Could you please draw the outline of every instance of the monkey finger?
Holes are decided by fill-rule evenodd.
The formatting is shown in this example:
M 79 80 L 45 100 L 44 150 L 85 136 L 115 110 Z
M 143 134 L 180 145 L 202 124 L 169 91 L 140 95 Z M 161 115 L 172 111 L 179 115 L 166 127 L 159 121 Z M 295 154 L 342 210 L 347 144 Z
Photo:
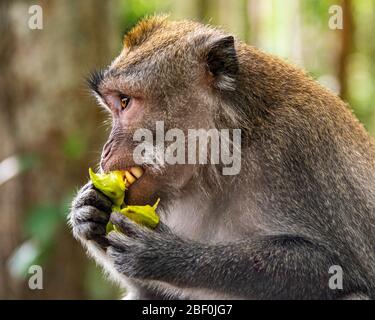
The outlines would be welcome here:
M 112 212 L 111 217 L 110 215 L 110 220 L 114 225 L 120 229 L 120 231 L 129 237 L 135 238 L 140 237 L 143 232 L 145 228 L 136 223 L 132 221 L 128 218 L 120 213 L 116 212 Z
M 104 195 L 100 192 L 95 189 L 90 189 L 90 188 L 86 190 L 80 193 L 80 194 L 75 200 L 73 204 L 74 209 L 75 208 L 79 208 L 85 206 L 92 206 L 97 208 L 102 211 L 109 213 L 111 210 L 112 204 L 110 200 Z
M 102 249 L 106 250 L 108 248 L 109 244 L 109 242 L 107 238 L 103 236 L 93 236 L 93 239 L 92 240 L 96 242 Z
M 82 193 L 87 190 L 89 189 L 93 189 L 94 187 L 92 182 L 91 180 L 83 186 L 80 190 L 81 194 Z
M 78 225 L 73 229 L 73 233 L 74 233 L 76 237 L 80 237 L 85 239 L 88 240 L 94 240 L 105 235 L 105 225 L 98 224 L 93 222 L 87 222 Z
M 127 244 L 131 241 L 133 241 L 128 236 L 119 232 L 113 231 L 109 232 L 106 237 L 109 247 L 112 247 L 116 249 L 116 250 L 125 251 L 128 246 Z
M 91 206 L 84 206 L 74 211 L 73 217 L 73 221 L 75 224 L 79 224 L 87 222 L 94 222 L 103 224 L 107 224 L 109 219 L 109 214 L 100 210 L 95 207 Z

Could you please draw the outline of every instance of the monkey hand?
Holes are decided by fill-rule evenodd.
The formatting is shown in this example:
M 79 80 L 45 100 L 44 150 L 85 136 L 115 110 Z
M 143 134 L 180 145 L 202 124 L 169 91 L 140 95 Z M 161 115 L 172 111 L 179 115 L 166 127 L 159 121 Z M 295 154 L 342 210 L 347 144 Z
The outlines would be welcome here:
M 135 223 L 123 215 L 113 211 L 110 221 L 122 232 L 117 232 L 113 231 L 109 233 L 107 237 L 109 244 L 107 251 L 107 255 L 114 265 L 117 271 L 126 276 L 132 278 L 147 280 L 166 280 L 167 274 L 165 274 L 163 264 L 175 250 L 178 251 L 179 238 L 171 232 L 169 228 L 164 223 L 160 222 L 158 226 L 154 229 L 150 229 Z
M 96 189 L 91 182 L 90 182 L 83 186 L 73 201 L 71 211 L 69 217 L 71 227 L 72 225 L 72 230 L 75 237 L 83 242 L 88 240 L 92 240 L 98 244 L 101 248 L 105 249 L 108 244 L 106 237 L 106 226 L 109 220 L 110 216 L 112 203 L 106 196 Z

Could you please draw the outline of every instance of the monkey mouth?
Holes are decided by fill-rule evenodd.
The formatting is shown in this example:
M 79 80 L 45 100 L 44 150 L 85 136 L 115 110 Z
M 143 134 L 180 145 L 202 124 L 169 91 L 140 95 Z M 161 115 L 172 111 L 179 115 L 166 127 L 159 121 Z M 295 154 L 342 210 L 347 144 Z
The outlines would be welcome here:
M 128 188 L 129 187 L 142 177 L 144 173 L 144 169 L 143 168 L 139 166 L 134 166 L 136 167 L 132 167 L 126 170 L 124 170 L 124 174 L 123 178 L 125 182 L 125 186 Z

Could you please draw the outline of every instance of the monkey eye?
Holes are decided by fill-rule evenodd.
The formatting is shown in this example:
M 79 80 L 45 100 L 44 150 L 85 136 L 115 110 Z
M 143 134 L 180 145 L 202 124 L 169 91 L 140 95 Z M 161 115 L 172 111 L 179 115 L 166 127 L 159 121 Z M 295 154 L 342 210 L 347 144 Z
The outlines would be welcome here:
M 131 98 L 125 95 L 122 94 L 118 97 L 120 98 L 121 110 L 123 110 L 129 105 Z

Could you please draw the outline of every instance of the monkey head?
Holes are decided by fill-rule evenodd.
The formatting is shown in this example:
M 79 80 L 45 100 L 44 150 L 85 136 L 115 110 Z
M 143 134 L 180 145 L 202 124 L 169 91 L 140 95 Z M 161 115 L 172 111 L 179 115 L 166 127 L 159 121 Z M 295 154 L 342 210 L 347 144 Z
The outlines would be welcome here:
M 165 131 L 176 127 L 186 133 L 188 129 L 208 129 L 217 127 L 216 120 L 222 111 L 220 106 L 225 102 L 225 96 L 235 89 L 235 81 L 238 68 L 234 39 L 220 31 L 194 22 L 168 22 L 165 17 L 153 17 L 142 21 L 125 36 L 123 50 L 106 70 L 93 72 L 88 83 L 102 106 L 111 113 L 112 121 L 112 129 L 108 140 L 104 146 L 101 158 L 101 167 L 103 171 L 124 170 L 136 165 L 142 166 L 144 170 L 143 176 L 133 184 L 127 192 L 127 204 L 141 204 L 152 203 L 158 196 L 164 200 L 168 195 L 179 193 L 193 183 L 199 171 L 199 165 L 189 164 L 170 165 L 166 164 L 134 163 L 134 150 L 139 142 L 134 141 L 134 133 L 139 129 L 148 129 L 156 136 L 156 121 L 163 121 Z M 154 156 L 163 151 L 154 147 Z

